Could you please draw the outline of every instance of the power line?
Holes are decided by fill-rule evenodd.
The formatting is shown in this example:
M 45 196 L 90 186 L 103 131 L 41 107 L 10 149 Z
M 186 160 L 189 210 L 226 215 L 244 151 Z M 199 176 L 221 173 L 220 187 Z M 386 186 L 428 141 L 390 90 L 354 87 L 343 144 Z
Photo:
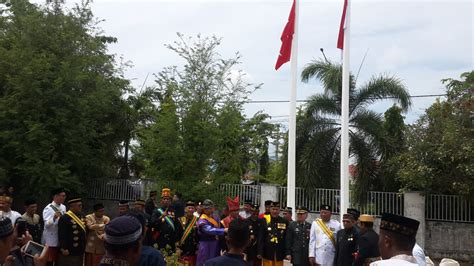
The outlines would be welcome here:
M 288 100 L 252 100 L 245 102 L 251 104 L 266 103 L 287 103 L 290 101 Z M 420 98 L 439 97 L 445 97 L 448 95 L 446 94 L 427 94 L 425 95 L 413 95 L 408 97 L 413 98 Z M 371 99 L 395 99 L 399 97 L 384 97 L 382 98 L 368 98 Z M 308 102 L 310 100 L 297 100 L 297 102 L 304 103 Z

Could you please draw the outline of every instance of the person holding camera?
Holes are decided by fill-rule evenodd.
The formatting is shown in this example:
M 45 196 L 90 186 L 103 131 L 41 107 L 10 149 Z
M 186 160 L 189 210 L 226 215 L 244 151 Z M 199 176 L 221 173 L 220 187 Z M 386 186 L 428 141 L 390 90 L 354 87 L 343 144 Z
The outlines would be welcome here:
M 7 217 L 0 215 L 0 265 L 5 266 L 21 266 L 25 265 L 25 256 L 33 257 L 33 266 L 42 266 L 46 265 L 47 255 L 46 255 L 48 247 L 39 245 L 40 244 L 35 243 L 38 247 L 43 248 L 41 255 L 35 255 L 28 253 L 28 249 L 24 250 L 20 249 L 19 246 L 25 244 L 25 243 L 30 244 L 31 236 L 27 233 L 20 238 L 17 237 L 18 235 L 17 227 L 13 227 L 11 220 Z

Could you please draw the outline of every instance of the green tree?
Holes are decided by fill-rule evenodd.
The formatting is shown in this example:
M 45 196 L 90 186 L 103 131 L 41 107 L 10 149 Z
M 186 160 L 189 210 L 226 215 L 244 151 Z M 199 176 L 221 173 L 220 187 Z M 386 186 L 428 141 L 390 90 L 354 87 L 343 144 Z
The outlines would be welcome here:
M 246 127 L 245 117 L 242 113 L 242 107 L 250 93 L 258 87 L 244 81 L 242 72 L 234 70 L 240 59 L 238 52 L 233 58 L 224 59 L 216 52 L 222 40 L 215 37 L 207 38 L 199 36 L 190 39 L 178 33 L 178 41 L 166 46 L 184 60 L 184 66 L 180 68 L 173 66 L 164 69 L 156 75 L 156 85 L 154 89 L 163 100 L 159 100 L 158 113 L 153 122 L 141 128 L 138 134 L 139 144 L 134 152 L 145 167 L 145 176 L 160 180 L 171 180 L 175 189 L 181 190 L 186 197 L 201 198 L 216 190 L 216 185 L 222 182 L 238 182 L 246 170 L 245 160 L 248 156 L 245 149 Z
M 60 1 L 50 1 L 45 6 L 34 5 L 25 0 L 11 1 L 1 0 L 0 6 L 0 166 L 3 182 L 10 182 L 25 194 L 41 191 L 49 191 L 52 187 L 63 186 L 75 191 L 79 190 L 89 179 L 115 176 L 118 168 L 117 156 L 122 138 L 119 133 L 120 123 L 123 118 L 123 103 L 121 96 L 129 87 L 129 82 L 123 78 L 121 68 L 117 66 L 113 56 L 107 53 L 107 45 L 116 41 L 111 37 L 102 35 L 100 30 L 87 2 L 70 10 L 66 9 Z
M 446 84 L 448 97 L 445 101 L 437 100 L 416 123 L 408 127 L 406 135 L 408 149 L 397 157 L 397 161 L 399 168 L 398 174 L 404 190 L 423 190 L 431 193 L 450 194 L 459 194 L 474 197 L 474 141 L 472 117 L 474 110 L 472 99 L 472 94 L 474 90 L 474 71 L 461 74 L 461 80 L 449 79 L 442 80 Z
M 341 95 L 342 87 L 342 69 L 341 65 L 326 61 L 318 60 L 307 65 L 302 72 L 302 80 L 307 83 L 312 77 L 320 80 L 324 89 L 324 93 L 311 96 L 304 112 L 297 124 L 297 169 L 298 183 L 303 186 L 318 187 L 336 187 L 339 179 L 340 135 Z M 370 104 L 390 97 L 401 106 L 402 110 L 407 110 L 411 103 L 409 95 L 401 81 L 395 77 L 383 75 L 375 76 L 357 89 L 354 78 L 351 74 L 350 80 L 349 105 L 350 154 L 354 159 L 356 165 L 355 188 L 356 195 L 359 200 L 364 196 L 366 191 L 372 187 L 372 182 L 376 177 L 376 162 L 380 156 L 385 143 L 382 116 L 366 107 Z

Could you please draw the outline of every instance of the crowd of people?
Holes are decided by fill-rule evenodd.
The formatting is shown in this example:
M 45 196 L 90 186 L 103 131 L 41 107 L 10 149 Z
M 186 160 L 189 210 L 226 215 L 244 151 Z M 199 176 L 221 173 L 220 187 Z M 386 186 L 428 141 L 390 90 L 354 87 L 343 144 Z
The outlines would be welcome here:
M 379 235 L 374 230 L 374 217 L 351 208 L 343 215 L 342 224 L 332 218 L 331 206 L 325 204 L 320 206 L 320 217 L 308 223 L 308 209 L 302 206 L 295 208 L 296 220 L 292 221 L 293 209 L 280 207 L 279 202 L 265 201 L 265 212 L 259 213 L 259 206 L 246 199 L 241 209 L 239 197 L 226 199 L 228 205 L 220 212 L 209 198 L 202 201 L 182 201 L 179 192 L 172 197 L 170 189 L 163 188 L 159 202 L 157 191 L 151 191 L 148 200 L 138 199 L 134 202 L 120 201 L 118 205 L 118 216 L 112 219 L 105 215 L 106 210 L 102 203 L 93 204 L 93 213 L 83 216 L 82 198 L 66 195 L 65 189 L 52 190 L 52 201 L 42 210 L 41 214 L 37 214 L 38 204 L 31 199 L 25 201 L 25 211 L 23 215 L 11 209 L 12 196 L 0 196 L 0 265 L 35 265 L 86 266 L 109 265 L 123 266 L 134 265 L 167 265 L 165 258 L 174 258 L 182 265 L 249 265 L 282 266 L 286 259 L 294 265 L 417 265 L 426 265 L 423 251 L 416 243 L 415 237 L 419 226 L 418 221 L 405 217 L 386 213 L 381 216 Z M 44 244 L 46 251 L 43 255 L 26 256 L 20 247 L 30 240 Z

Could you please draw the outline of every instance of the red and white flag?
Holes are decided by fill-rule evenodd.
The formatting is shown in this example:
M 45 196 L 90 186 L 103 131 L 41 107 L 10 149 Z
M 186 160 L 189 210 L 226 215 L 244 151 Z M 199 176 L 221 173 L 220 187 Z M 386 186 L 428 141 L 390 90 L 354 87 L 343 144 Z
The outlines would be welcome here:
M 282 33 L 281 38 L 282 45 L 281 46 L 279 55 L 276 63 L 275 68 L 277 71 L 280 67 L 280 66 L 289 61 L 290 61 L 291 55 L 292 43 L 293 37 L 295 30 L 295 4 L 296 0 L 293 0 L 293 4 L 289 15 L 288 21 Z
M 337 44 L 337 48 L 341 49 L 341 51 L 344 47 L 344 34 L 346 15 L 348 3 L 348 0 L 344 0 L 343 12 L 342 14 L 339 31 L 338 39 Z

